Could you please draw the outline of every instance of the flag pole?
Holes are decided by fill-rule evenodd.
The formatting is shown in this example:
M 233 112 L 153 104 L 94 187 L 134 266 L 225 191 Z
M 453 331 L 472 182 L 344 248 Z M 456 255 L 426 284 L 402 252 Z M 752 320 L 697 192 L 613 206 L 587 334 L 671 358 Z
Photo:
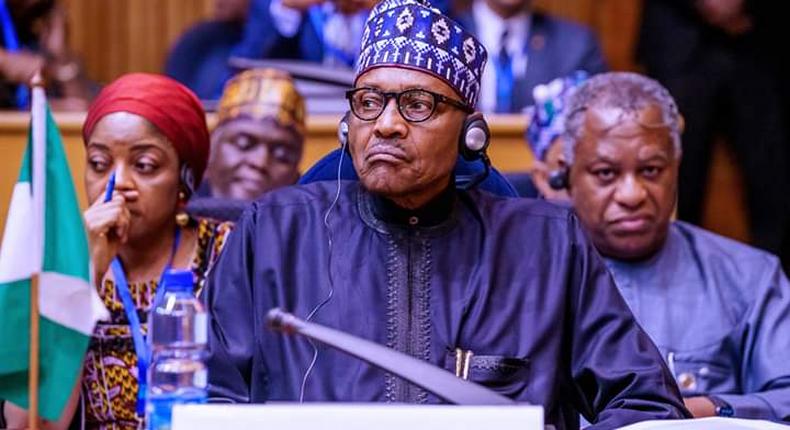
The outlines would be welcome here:
M 29 360 L 30 364 L 29 371 L 28 398 L 29 396 L 28 421 L 28 428 L 34 430 L 38 430 L 38 400 L 39 370 L 39 328 L 38 289 L 39 278 L 38 274 L 33 274 L 31 278 L 30 313 L 30 347 Z
M 39 424 L 39 383 L 40 357 L 39 324 L 39 273 L 33 273 L 31 278 L 30 309 L 29 373 L 28 386 L 28 428 L 32 430 L 38 430 Z M 33 136 L 33 168 L 40 168 L 44 167 L 42 163 L 36 163 L 36 159 L 46 155 L 40 153 L 42 146 L 35 141 L 43 138 L 42 133 L 45 133 L 45 113 L 37 111 L 42 100 L 38 100 L 34 95 L 31 105 L 31 125 Z M 37 72 L 30 81 L 32 92 L 43 91 L 44 83 L 41 73 Z M 38 222 L 42 224 L 38 226 L 37 231 L 42 231 L 43 226 L 43 204 L 35 205 L 39 213 L 35 214 Z M 34 200 L 44 203 L 41 194 L 37 195 L 36 191 L 43 192 L 42 184 L 34 185 Z M 43 241 L 38 244 L 42 248 L 38 252 L 43 253 Z M 42 266 L 42 261 L 38 261 L 38 271 Z M 38 255 L 32 258 L 44 259 L 42 255 Z M 45 143 L 42 149 L 46 150 Z M 37 176 L 34 170 L 33 177 Z M 37 175 L 39 178 L 46 175 Z

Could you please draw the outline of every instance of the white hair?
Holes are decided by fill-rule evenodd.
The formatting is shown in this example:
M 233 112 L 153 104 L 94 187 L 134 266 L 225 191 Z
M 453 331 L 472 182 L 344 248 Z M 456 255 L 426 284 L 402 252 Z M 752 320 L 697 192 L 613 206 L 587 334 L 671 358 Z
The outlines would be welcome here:
M 663 125 L 669 128 L 671 140 L 673 144 L 676 156 L 680 156 L 682 152 L 680 135 L 682 131 L 682 118 L 675 102 L 668 90 L 656 81 L 640 74 L 625 72 L 611 72 L 594 76 L 582 84 L 569 99 L 565 112 L 564 153 L 568 166 L 573 163 L 575 148 L 583 126 L 585 112 L 594 107 L 621 109 L 625 112 L 637 112 L 651 105 L 657 105 L 662 109 Z

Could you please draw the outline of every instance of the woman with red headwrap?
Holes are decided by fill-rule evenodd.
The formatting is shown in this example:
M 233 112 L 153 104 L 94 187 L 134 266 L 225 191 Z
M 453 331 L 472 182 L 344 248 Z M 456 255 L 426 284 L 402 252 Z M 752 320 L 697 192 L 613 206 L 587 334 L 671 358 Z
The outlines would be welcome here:
M 146 332 L 146 315 L 153 301 L 160 278 L 167 268 L 192 269 L 197 294 L 202 286 L 205 275 L 229 232 L 229 225 L 203 220 L 188 220 L 183 211 L 187 201 L 201 181 L 208 161 L 210 142 L 203 109 L 198 99 L 189 89 L 167 77 L 148 74 L 128 74 L 116 80 L 101 92 L 89 110 L 83 130 L 86 153 L 85 185 L 91 206 L 84 213 L 97 288 L 111 315 L 111 320 L 97 325 L 85 361 L 82 379 L 86 425 L 93 428 L 136 428 L 144 413 L 138 395 L 138 356 L 133 340 L 136 331 Z M 125 309 L 121 295 L 126 286 L 136 309 Z M 110 176 L 114 175 L 114 190 L 109 201 L 104 200 Z M 139 314 L 140 328 L 130 324 L 129 312 Z
M 209 266 L 218 254 L 231 225 L 205 220 L 192 220 L 182 214 L 187 201 L 201 181 L 209 156 L 209 137 L 204 112 L 199 101 L 189 89 L 167 77 L 148 74 L 129 74 L 118 79 L 102 90 L 89 109 L 83 129 L 86 156 L 85 185 L 90 205 L 84 214 L 96 287 L 111 315 L 110 320 L 97 324 L 86 356 L 80 386 L 82 415 L 86 428 L 137 429 L 144 414 L 138 392 L 138 380 L 144 372 L 140 365 L 133 337 L 141 338 L 147 331 L 147 313 L 153 303 L 160 277 L 167 268 L 190 269 L 194 274 L 196 294 L 201 289 Z M 124 295 L 131 298 L 129 309 L 124 306 Z M 9 408 L 17 409 L 7 404 L 6 415 L 13 415 Z M 71 410 L 77 403 L 76 387 Z M 111 195 L 107 193 L 108 188 L 115 188 Z

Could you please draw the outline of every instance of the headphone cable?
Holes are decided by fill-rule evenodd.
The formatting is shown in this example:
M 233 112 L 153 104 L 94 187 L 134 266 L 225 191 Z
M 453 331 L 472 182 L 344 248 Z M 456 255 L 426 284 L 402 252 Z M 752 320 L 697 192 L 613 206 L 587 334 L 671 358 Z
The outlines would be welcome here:
M 329 291 L 325 299 L 316 306 L 308 315 L 305 320 L 307 322 L 311 321 L 314 316 L 325 306 L 331 301 L 334 296 L 334 281 L 332 272 L 333 242 L 333 238 L 331 229 L 329 225 L 329 218 L 339 200 L 341 192 L 341 174 L 344 156 L 347 144 L 347 139 L 343 139 L 342 144 L 340 158 L 337 169 L 336 190 L 333 200 L 324 215 L 323 223 L 328 235 L 328 269 Z M 310 339 L 307 340 L 313 349 L 313 355 L 310 363 L 303 377 L 300 389 L 299 403 L 303 403 L 307 381 L 317 361 L 319 352 L 316 344 Z

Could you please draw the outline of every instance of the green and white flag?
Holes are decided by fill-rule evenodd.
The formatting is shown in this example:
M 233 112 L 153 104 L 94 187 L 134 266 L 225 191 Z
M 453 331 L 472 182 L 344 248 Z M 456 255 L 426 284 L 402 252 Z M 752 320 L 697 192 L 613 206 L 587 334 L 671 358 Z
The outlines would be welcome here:
M 32 97 L 31 130 L 19 177 L 13 191 L 0 253 L 0 397 L 24 408 L 28 408 L 28 387 L 31 277 L 39 274 L 40 349 L 39 362 L 39 416 L 52 420 L 59 418 L 77 380 L 96 320 L 107 318 L 107 312 L 90 281 L 88 246 L 76 195 L 59 132 L 49 109 L 42 88 L 34 88 Z

